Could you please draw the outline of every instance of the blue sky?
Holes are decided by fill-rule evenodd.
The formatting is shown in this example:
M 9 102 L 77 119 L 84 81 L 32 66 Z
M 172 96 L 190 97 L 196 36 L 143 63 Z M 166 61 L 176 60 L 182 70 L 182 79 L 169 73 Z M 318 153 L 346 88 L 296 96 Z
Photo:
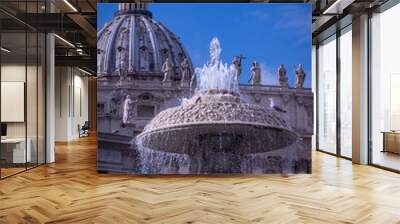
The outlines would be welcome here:
M 243 62 L 243 72 L 241 76 L 241 83 L 247 83 L 250 73 L 251 62 L 257 61 L 261 64 L 263 71 L 263 84 L 277 84 L 277 69 L 280 63 L 285 64 L 290 85 L 294 87 L 295 77 L 294 71 L 297 64 L 302 64 L 306 73 L 305 87 L 311 87 L 311 4 L 295 4 L 231 3 L 227 4 L 203 3 L 151 3 L 148 8 L 153 14 L 153 18 L 164 25 L 179 37 L 188 51 L 195 67 L 200 67 L 209 60 L 209 43 L 214 36 L 219 38 L 222 49 L 222 60 L 227 63 L 231 62 L 233 56 L 243 53 L 246 58 Z M 98 29 L 102 28 L 106 22 L 111 21 L 118 6 L 114 3 L 98 3 Z

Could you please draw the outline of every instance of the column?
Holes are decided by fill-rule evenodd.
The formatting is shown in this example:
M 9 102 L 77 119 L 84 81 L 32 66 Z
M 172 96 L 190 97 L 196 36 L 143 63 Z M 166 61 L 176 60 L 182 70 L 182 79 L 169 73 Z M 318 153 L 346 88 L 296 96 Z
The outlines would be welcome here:
M 354 163 L 361 164 L 368 164 L 368 15 L 364 14 L 353 19 L 352 30 L 353 28 L 352 41 L 352 51 L 353 49 L 352 58 L 352 93 L 353 97 L 352 104 L 352 159 Z

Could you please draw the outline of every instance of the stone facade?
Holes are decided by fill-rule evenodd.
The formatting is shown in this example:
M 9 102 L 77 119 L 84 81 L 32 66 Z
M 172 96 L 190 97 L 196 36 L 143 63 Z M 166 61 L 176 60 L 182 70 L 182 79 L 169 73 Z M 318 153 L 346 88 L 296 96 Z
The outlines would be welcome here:
M 133 137 L 142 131 L 149 121 L 158 113 L 168 108 L 180 105 L 183 99 L 191 97 L 192 92 L 189 87 L 181 87 L 177 81 L 171 86 L 167 87 L 162 84 L 161 80 L 144 80 L 140 81 L 136 80 L 131 82 L 127 81 L 120 83 L 119 80 L 113 80 L 106 78 L 98 78 L 98 120 L 99 132 L 104 133 L 114 133 L 118 132 L 121 135 Z M 310 89 L 304 88 L 300 89 L 290 88 L 283 88 L 276 86 L 258 86 L 240 85 L 241 97 L 251 103 L 264 107 L 266 109 L 270 109 L 273 101 L 274 106 L 278 107 L 283 110 L 292 128 L 298 133 L 305 136 L 312 135 L 313 131 L 313 95 Z M 122 124 L 123 108 L 123 101 L 128 94 L 132 100 L 130 111 L 129 124 Z M 142 108 L 148 109 L 141 112 Z
M 182 87 L 179 81 L 173 82 L 171 86 L 167 86 L 163 85 L 161 78 L 157 79 L 150 76 L 146 79 L 144 75 L 140 81 L 128 76 L 127 80 L 121 83 L 117 77 L 98 77 L 98 121 L 99 147 L 104 146 L 99 154 L 99 170 L 121 172 L 137 172 L 137 167 L 132 165 L 139 155 L 132 151 L 131 142 L 133 138 L 142 132 L 144 128 L 152 119 L 157 114 L 165 109 L 177 106 L 181 104 L 182 100 L 190 98 L 192 92 L 189 87 Z M 275 107 L 285 112 L 284 115 L 292 128 L 303 140 L 304 145 L 306 149 L 300 157 L 305 158 L 310 158 L 311 146 L 311 137 L 313 133 L 313 94 L 310 89 L 304 88 L 299 89 L 274 86 L 262 86 L 240 85 L 241 97 L 250 103 L 269 109 Z M 123 101 L 128 94 L 132 100 L 130 111 L 129 124 L 122 124 L 123 110 Z M 110 162 L 110 158 L 115 158 Z M 143 112 L 143 108 L 147 108 Z

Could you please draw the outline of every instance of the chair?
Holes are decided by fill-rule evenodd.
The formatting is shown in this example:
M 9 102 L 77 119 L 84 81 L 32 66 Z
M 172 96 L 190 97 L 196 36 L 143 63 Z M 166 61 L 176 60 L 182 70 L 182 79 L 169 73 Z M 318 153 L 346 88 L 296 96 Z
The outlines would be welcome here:
M 90 136 L 89 135 L 90 125 L 89 121 L 85 121 L 85 122 L 82 126 L 78 125 L 79 138 L 84 137 Z

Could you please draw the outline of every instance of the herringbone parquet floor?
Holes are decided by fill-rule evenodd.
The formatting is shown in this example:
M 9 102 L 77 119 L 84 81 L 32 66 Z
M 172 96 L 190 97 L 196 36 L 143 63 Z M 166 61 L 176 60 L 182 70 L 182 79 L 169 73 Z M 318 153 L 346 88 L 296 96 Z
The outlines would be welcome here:
M 244 176 L 167 176 L 152 177 L 100 174 L 96 173 L 96 139 L 92 137 L 80 141 L 57 145 L 57 163 L 40 167 L 10 178 L 0 181 L 0 223 L 158 223 L 211 223 L 215 224 L 226 223 L 369 223 L 373 224 L 400 223 L 400 175 L 367 166 L 352 165 L 351 162 L 318 152 L 313 153 L 313 175 L 294 175 L 287 178 L 276 175 Z

